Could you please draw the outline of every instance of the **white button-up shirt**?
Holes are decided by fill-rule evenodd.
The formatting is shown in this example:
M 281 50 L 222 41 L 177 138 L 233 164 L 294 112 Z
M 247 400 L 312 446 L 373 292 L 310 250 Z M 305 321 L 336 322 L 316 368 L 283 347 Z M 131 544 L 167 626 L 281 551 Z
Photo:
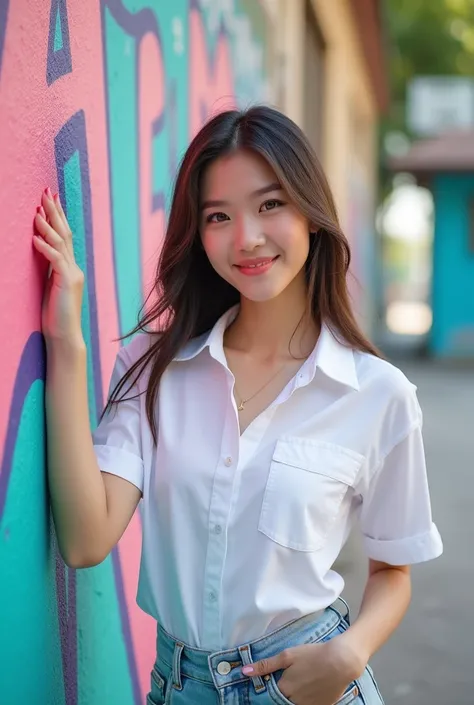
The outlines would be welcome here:
M 188 343 L 163 374 L 157 404 L 159 443 L 155 449 L 145 410 L 145 395 L 123 402 L 103 419 L 93 436 L 100 469 L 131 481 L 142 491 L 143 548 L 137 601 L 140 606 L 159 621 L 166 630 L 189 645 L 211 650 L 233 647 L 259 637 L 294 618 L 325 608 L 341 594 L 345 581 L 332 567 L 355 522 L 359 522 L 368 557 L 396 565 L 416 563 L 439 556 L 443 545 L 432 519 L 421 431 L 422 418 L 414 387 L 396 367 L 371 355 L 344 347 L 324 325 L 314 351 L 273 403 L 254 420 L 241 435 L 233 392 L 234 378 L 226 363 L 222 334 L 236 312 L 234 308 L 218 321 L 211 332 Z M 112 386 L 146 349 L 150 338 L 141 333 L 119 351 L 112 377 Z M 146 389 L 146 374 L 138 382 L 139 393 Z

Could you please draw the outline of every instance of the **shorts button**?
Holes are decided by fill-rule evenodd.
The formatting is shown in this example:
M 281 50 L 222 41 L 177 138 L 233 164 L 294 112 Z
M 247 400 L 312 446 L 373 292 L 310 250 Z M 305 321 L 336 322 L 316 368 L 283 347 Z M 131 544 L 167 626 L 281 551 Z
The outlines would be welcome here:
M 217 666 L 217 672 L 221 675 L 228 675 L 232 669 L 230 663 L 226 661 L 221 661 Z

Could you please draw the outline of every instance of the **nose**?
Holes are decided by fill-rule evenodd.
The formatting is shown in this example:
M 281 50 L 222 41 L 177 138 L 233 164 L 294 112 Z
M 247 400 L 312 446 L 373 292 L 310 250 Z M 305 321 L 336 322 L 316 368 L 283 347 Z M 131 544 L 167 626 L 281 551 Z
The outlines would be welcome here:
M 235 241 L 235 246 L 237 251 L 244 252 L 252 252 L 258 247 L 265 244 L 265 236 L 261 229 L 261 223 L 256 219 L 250 216 L 244 216 L 244 215 L 236 220 Z

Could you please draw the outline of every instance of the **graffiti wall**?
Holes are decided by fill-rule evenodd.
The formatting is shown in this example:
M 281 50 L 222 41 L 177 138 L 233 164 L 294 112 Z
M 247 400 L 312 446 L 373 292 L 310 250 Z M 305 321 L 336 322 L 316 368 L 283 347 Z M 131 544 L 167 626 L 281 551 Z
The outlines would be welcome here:
M 94 426 L 104 402 L 118 344 L 112 341 L 133 326 L 152 275 L 162 237 L 175 168 L 189 139 L 208 115 L 229 106 L 266 99 L 266 18 L 257 0 L 47 0 L 0 0 L 0 171 L 1 255 L 0 260 L 2 349 L 0 415 L 0 705 L 132 705 L 144 704 L 155 647 L 155 624 L 135 607 L 141 532 L 138 514 L 114 554 L 96 569 L 69 571 L 58 556 L 49 509 L 46 477 L 44 397 L 45 358 L 40 326 L 40 304 L 47 270 L 31 246 L 32 222 L 41 191 L 48 185 L 59 192 L 73 231 L 76 256 L 86 275 L 83 325 L 89 352 L 89 394 L 91 421 Z

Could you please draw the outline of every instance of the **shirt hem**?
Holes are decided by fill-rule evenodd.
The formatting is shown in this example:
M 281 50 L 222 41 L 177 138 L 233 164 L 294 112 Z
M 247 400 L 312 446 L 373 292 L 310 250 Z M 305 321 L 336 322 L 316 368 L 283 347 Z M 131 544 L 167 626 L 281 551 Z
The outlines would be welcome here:
M 429 531 L 423 534 L 396 540 L 377 540 L 364 535 L 364 544 L 366 553 L 370 559 L 388 563 L 392 565 L 404 565 L 421 563 L 439 557 L 443 552 L 443 545 L 441 537 L 434 523 Z
M 94 445 L 94 450 L 101 472 L 106 472 L 117 476 L 128 481 L 134 485 L 143 493 L 143 478 L 144 472 L 142 460 L 132 453 L 123 449 L 104 445 Z

